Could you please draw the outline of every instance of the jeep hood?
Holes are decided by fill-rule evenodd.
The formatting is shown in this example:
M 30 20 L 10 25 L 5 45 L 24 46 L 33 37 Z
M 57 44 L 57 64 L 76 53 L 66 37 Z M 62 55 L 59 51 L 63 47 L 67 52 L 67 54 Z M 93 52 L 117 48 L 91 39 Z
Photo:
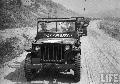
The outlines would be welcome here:
M 40 39 L 36 42 L 33 44 L 37 44 L 48 43 L 57 43 L 70 44 L 74 44 L 76 41 L 76 39 L 72 38 L 46 38 L 48 39 L 44 38 L 46 39 Z

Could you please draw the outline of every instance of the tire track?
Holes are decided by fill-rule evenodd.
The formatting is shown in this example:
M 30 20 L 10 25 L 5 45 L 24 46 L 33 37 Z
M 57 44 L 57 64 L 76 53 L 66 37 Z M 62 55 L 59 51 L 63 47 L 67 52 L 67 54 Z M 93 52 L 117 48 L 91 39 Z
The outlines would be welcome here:
M 86 64 L 87 62 L 86 67 L 88 68 L 87 72 L 88 71 L 90 76 L 88 76 L 90 80 L 91 79 L 92 80 L 92 84 L 98 84 L 100 81 L 99 82 L 100 78 L 99 80 L 100 73 L 104 73 L 111 72 L 115 73 L 117 70 L 118 69 L 114 70 L 116 68 L 114 66 L 106 56 L 105 58 L 106 54 L 104 51 L 105 50 L 102 50 L 100 46 L 97 46 L 98 43 L 98 45 L 101 43 L 97 42 L 96 41 L 98 40 L 93 38 L 98 38 L 101 40 L 102 40 L 104 39 L 100 38 L 101 35 L 99 30 L 96 31 L 96 29 L 93 30 L 97 33 L 95 35 L 95 32 L 93 36 L 93 33 L 91 34 L 90 30 L 88 30 L 89 33 L 88 34 L 89 44 L 91 44 L 91 50 L 93 49 L 92 53 L 91 51 L 92 55 L 91 53 L 92 56 L 91 57 L 87 57 L 91 55 L 86 56 L 85 59 L 86 57 Z M 99 68 L 95 66 L 95 64 L 96 63 L 96 65 L 99 65 Z M 91 61 L 94 61 L 97 60 L 97 62 L 93 62 Z M 96 24 L 95 22 L 94 25 Z M 91 36 L 93 37 L 92 39 Z M 94 43 L 95 42 L 97 43 Z
M 92 52 L 94 52 L 91 45 L 90 44 L 89 40 L 88 42 L 88 37 L 83 40 L 85 41 L 81 43 L 84 43 L 82 45 L 85 47 L 81 50 L 84 50 L 82 51 L 84 55 L 83 54 L 84 57 L 82 58 L 86 59 L 84 61 L 85 67 L 87 71 L 88 79 L 87 77 L 88 81 L 88 84 L 98 84 L 99 80 L 99 74 L 98 73 L 102 70 L 103 70 L 100 66 L 102 64 L 100 64 L 96 58 L 94 58 L 95 56 L 96 55 Z M 99 69 L 94 72 L 93 70 L 94 68 L 97 69 L 98 67 L 97 66 L 99 66 L 99 68 Z M 94 60 L 96 60 L 96 62 L 95 64 Z M 95 67 L 91 67 L 91 66 L 95 66 Z M 96 64 L 96 66 L 94 65 Z M 97 80 L 96 81 L 96 79 L 97 79 Z
M 93 49 L 96 49 L 97 48 L 98 50 L 95 51 L 98 51 L 104 55 L 104 58 L 102 58 L 103 56 L 101 55 L 101 57 L 98 58 L 101 59 L 101 61 L 105 60 L 104 63 L 105 63 L 105 61 L 107 62 L 106 58 L 109 60 L 108 62 L 110 62 L 110 63 L 108 63 L 109 64 L 109 66 L 106 66 L 108 68 L 107 70 L 109 69 L 110 71 L 111 69 L 109 69 L 109 68 L 112 68 L 113 69 L 112 72 L 117 72 L 114 70 L 115 68 L 116 67 L 116 69 L 120 70 L 120 69 L 119 69 L 120 67 L 118 67 L 119 66 L 119 61 L 118 60 L 114 60 L 120 57 L 119 56 L 117 56 L 117 54 L 120 55 L 120 52 L 117 51 L 117 49 L 120 49 L 120 43 L 119 43 L 115 39 L 112 39 L 112 38 L 105 34 L 105 35 L 104 32 L 97 28 L 93 28 L 93 30 L 89 28 L 89 31 L 88 34 L 89 34 L 89 40 L 91 40 L 90 42 L 93 42 L 89 44 L 92 44 L 94 46 Z M 116 45 L 117 47 L 115 47 Z M 117 58 L 115 58 L 117 56 Z M 118 43 L 116 44 L 116 43 Z M 99 56 L 97 55 L 97 56 Z M 115 66 L 113 67 L 113 66 Z M 108 68 L 108 67 L 110 67 Z M 115 57 L 114 57 L 115 56 Z M 107 63 L 106 64 L 107 64 Z M 110 63 L 111 63 L 111 64 Z M 117 66 L 117 67 L 116 67 Z
M 112 55 L 107 55 L 107 53 L 101 49 L 100 47 L 98 47 L 97 43 L 95 41 L 92 41 L 92 43 L 91 44 L 93 44 L 94 47 L 96 47 L 94 49 L 97 49 L 97 51 L 99 51 L 100 53 L 102 53 L 103 56 L 100 57 L 100 56 L 98 55 L 99 56 L 98 59 L 100 59 L 102 61 L 102 63 L 104 63 L 105 64 L 105 61 L 106 61 L 107 63 L 106 63 L 107 65 L 106 65 L 106 72 L 105 73 L 115 73 L 118 72 L 118 71 L 114 64 L 115 64 L 115 62 L 112 62 L 113 60 L 112 61 L 109 58 Z M 106 58 L 107 60 L 105 60 Z M 91 38 L 92 39 L 92 38 Z M 94 42 L 94 43 L 93 43 Z M 104 56 L 104 57 L 103 56 Z M 103 62 L 104 61 L 104 62 Z M 107 61 L 108 61 L 108 62 Z
M 90 74 L 88 64 L 87 66 L 87 61 L 86 56 L 87 56 L 89 52 L 88 53 L 89 49 L 86 48 L 89 46 L 89 45 L 87 41 L 87 38 L 83 38 L 85 39 L 82 39 L 82 47 L 81 45 L 82 49 L 82 52 L 81 50 L 82 54 L 82 60 L 83 58 L 82 62 L 83 61 L 82 65 L 83 63 L 83 68 L 86 70 L 87 78 L 86 77 L 87 81 L 88 79 L 87 84 L 91 84 L 91 79 L 92 79 Z M 87 44 L 87 45 L 86 46 L 86 44 Z
M 98 29 L 96 29 L 94 30 L 95 34 L 98 30 L 99 32 L 98 33 L 101 35 L 98 36 L 97 34 L 95 39 L 94 36 L 92 36 L 91 32 L 90 34 L 91 30 L 90 30 L 89 34 L 90 38 L 94 40 L 93 42 L 95 42 L 91 44 L 93 44 L 93 47 L 95 43 L 96 44 L 98 47 L 99 49 L 100 47 L 101 51 L 105 51 L 103 52 L 105 56 L 106 54 L 106 56 L 113 65 L 120 71 L 120 62 L 117 60 L 120 60 L 120 55 L 119 57 L 120 53 L 118 50 L 120 50 L 120 43 L 114 39 L 110 37 L 109 36 L 109 35 L 104 34 L 104 32 Z M 95 50 L 95 47 L 94 48 Z

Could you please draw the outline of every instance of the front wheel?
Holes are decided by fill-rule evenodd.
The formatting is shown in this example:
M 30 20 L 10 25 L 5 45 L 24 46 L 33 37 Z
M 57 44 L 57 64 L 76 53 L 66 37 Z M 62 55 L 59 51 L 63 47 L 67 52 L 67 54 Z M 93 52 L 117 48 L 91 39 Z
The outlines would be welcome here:
M 80 65 L 81 60 L 80 62 L 81 59 L 80 58 L 81 56 L 79 52 L 75 57 L 75 65 L 73 71 L 74 69 L 74 80 L 75 82 L 79 82 L 80 80 L 80 73 L 81 75 L 80 71 L 81 63 Z
M 31 54 L 30 53 L 28 54 L 27 55 L 25 59 L 24 72 L 25 70 L 25 76 L 27 80 L 27 81 L 31 81 L 34 77 L 33 71 L 34 72 L 31 68 Z

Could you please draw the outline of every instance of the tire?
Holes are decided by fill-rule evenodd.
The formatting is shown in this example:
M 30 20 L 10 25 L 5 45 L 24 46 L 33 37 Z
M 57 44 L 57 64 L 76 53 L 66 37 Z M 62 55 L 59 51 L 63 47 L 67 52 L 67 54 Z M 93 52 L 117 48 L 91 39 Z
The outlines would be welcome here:
M 24 69 L 25 73 L 25 78 L 26 76 L 27 81 L 31 81 L 34 77 L 33 72 L 31 68 L 31 54 L 29 54 L 31 53 L 27 54 L 25 61 Z
M 79 52 L 75 57 L 75 61 L 74 74 L 74 80 L 75 82 L 79 82 L 80 81 L 81 69 L 80 70 L 81 66 L 81 57 L 80 59 L 81 56 Z
M 87 36 L 87 27 L 84 27 L 83 32 L 84 36 Z
M 87 36 L 87 29 L 85 29 L 84 32 L 85 36 Z

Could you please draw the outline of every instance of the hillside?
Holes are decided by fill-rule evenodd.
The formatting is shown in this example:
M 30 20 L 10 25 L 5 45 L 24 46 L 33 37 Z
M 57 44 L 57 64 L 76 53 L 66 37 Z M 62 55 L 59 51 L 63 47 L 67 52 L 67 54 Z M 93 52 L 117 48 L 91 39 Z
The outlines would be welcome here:
M 78 14 L 77 14 L 72 11 L 67 9 L 61 5 L 51 1 L 52 0 L 0 0 L 0 54 L 0 66 L 1 68 L 1 64 L 5 63 L 5 62 L 10 60 L 18 56 L 20 56 L 20 54 L 24 52 L 24 49 L 31 47 L 31 44 L 34 39 L 34 38 L 36 34 L 36 21 L 38 17 L 65 17 L 78 16 Z
M 53 0 L 0 0 L 0 29 L 13 28 L 20 27 L 18 28 L 24 27 L 28 27 L 26 26 L 32 27 L 36 25 L 36 18 L 39 17 L 65 17 L 78 16 L 78 14 L 77 14 L 72 11 L 67 9 L 61 5 L 52 1 Z
M 105 11 L 101 11 L 97 13 L 91 13 L 83 15 L 84 16 L 96 18 L 99 18 L 107 20 L 111 20 L 112 22 L 112 20 L 116 21 L 120 21 L 120 9 L 118 8 L 113 9 L 109 10 L 109 9 Z

